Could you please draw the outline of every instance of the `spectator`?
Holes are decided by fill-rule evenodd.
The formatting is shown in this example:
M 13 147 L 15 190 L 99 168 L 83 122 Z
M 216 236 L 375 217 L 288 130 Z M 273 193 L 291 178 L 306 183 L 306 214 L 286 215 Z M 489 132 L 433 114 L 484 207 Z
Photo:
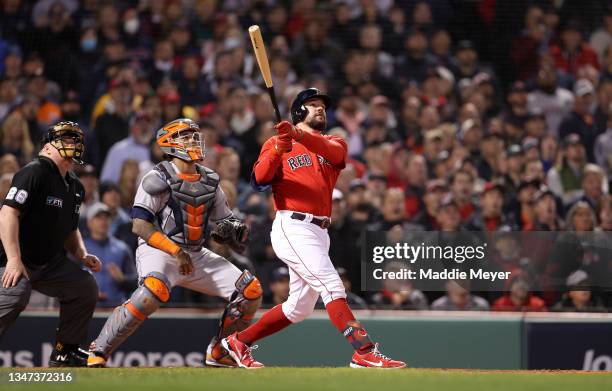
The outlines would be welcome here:
M 601 301 L 598 297 L 594 297 L 591 289 L 592 284 L 587 273 L 582 270 L 575 270 L 567 279 L 567 291 L 559 302 L 552 307 L 552 311 L 573 312 L 606 312 L 606 310 L 603 306 Z
M 583 173 L 581 190 L 582 188 L 582 195 L 579 199 L 579 201 L 584 201 L 590 206 L 592 210 L 598 210 L 604 194 L 604 189 L 607 189 L 607 184 L 605 180 L 605 174 L 599 166 L 592 164 L 586 164 Z
M 535 193 L 532 200 L 533 206 L 533 220 L 523 227 L 525 231 L 557 231 L 562 229 L 562 224 L 557 213 L 556 202 L 554 193 L 546 187 L 544 185 L 540 190 Z
M 538 4 L 529 6 L 525 16 L 525 25 L 521 33 L 512 40 L 512 45 L 510 57 L 515 68 L 516 77 L 520 80 L 526 80 L 532 77 L 536 73 L 538 65 L 537 60 L 542 49 L 547 44 L 546 40 L 546 26 L 544 23 L 544 11 Z
M 34 147 L 31 141 L 27 122 L 20 112 L 16 111 L 7 116 L 2 126 L 2 143 L 0 151 L 1 154 L 10 153 L 17 157 L 21 165 L 25 165 L 32 159 L 34 151 Z
M 119 305 L 127 300 L 128 296 L 137 286 L 137 275 L 132 254 L 128 247 L 121 241 L 110 235 L 110 208 L 105 204 L 99 202 L 92 205 L 87 211 L 87 224 L 89 228 L 89 235 L 85 239 L 85 243 L 90 253 L 104 260 L 104 266 L 100 272 L 95 275 L 99 290 L 98 306 L 111 307 Z
M 433 302 L 431 306 L 431 310 L 452 311 L 485 311 L 489 310 L 489 304 L 485 299 L 479 296 L 470 294 L 469 283 L 465 281 L 459 282 L 454 280 L 450 280 L 445 283 L 446 290 L 446 294 Z
M 0 175 L 8 173 L 15 173 L 20 170 L 20 165 L 15 155 L 8 153 L 4 153 L 0 159 Z
M 404 190 L 405 204 L 404 213 L 404 218 L 408 220 L 412 219 L 422 207 L 422 197 L 424 193 L 427 177 L 427 167 L 425 159 L 422 155 L 415 154 L 411 154 L 408 159 L 407 166 L 407 174 L 408 184 Z
M 174 86 L 166 79 L 168 83 L 166 87 L 170 89 L 169 91 L 165 93 L 160 96 L 161 107 L 162 111 L 161 116 L 162 123 L 167 123 L 176 119 L 183 116 L 182 111 L 181 98 L 179 94 L 174 90 Z
M 121 190 L 118 185 L 113 182 L 107 181 L 101 183 L 99 187 L 99 197 L 100 201 L 108 206 L 111 218 L 109 235 L 114 236 L 120 226 L 131 222 L 131 219 L 129 215 L 121 206 Z
M 428 65 L 426 56 L 428 43 L 426 35 L 416 29 L 408 34 L 404 42 L 404 53 L 397 57 L 397 62 L 394 68 L 398 70 L 398 73 L 404 81 L 415 81 L 419 83 L 425 79 L 427 73 Z
M 438 225 L 441 231 L 450 232 L 455 232 L 460 230 L 461 226 L 461 219 L 459 207 L 452 194 L 446 194 L 440 201 L 436 216 Z
M 121 170 L 120 176 L 118 181 L 118 185 L 121 190 L 121 207 L 125 210 L 131 210 L 139 183 L 137 181 L 139 174 L 139 162 L 135 160 L 129 159 L 124 161 Z
M 602 17 L 603 21 L 603 26 L 597 30 L 592 33 L 590 39 L 590 46 L 597 52 L 600 63 L 604 63 L 606 49 L 612 46 L 612 7 L 607 7 Z
M 0 176 L 0 202 L 3 202 L 11 186 L 14 175 L 13 173 L 6 173 L 1 175 Z
M 127 80 L 114 79 L 110 84 L 109 91 L 109 97 L 103 114 L 95 121 L 94 130 L 99 147 L 99 155 L 101 159 L 105 159 L 108 152 L 113 145 L 117 142 L 128 136 L 129 122 L 129 118 L 132 112 L 131 104 L 132 98 L 131 86 Z
M 404 194 L 402 190 L 397 188 L 388 188 L 385 194 L 382 207 L 382 221 L 378 224 L 376 226 L 375 230 L 387 231 L 396 226 L 402 227 L 404 223 L 405 213 L 405 205 Z M 362 203 L 362 201 L 355 202 L 355 205 Z M 362 185 L 364 193 L 365 195 L 365 185 Z
M 287 300 L 289 293 L 290 288 L 289 283 L 289 269 L 284 266 L 280 266 L 273 270 L 271 279 L 270 280 L 270 288 L 271 296 L 267 302 L 273 306 L 280 304 Z
M 359 265 L 360 253 L 359 240 L 362 234 L 362 230 L 365 224 L 361 222 L 355 221 L 349 216 L 347 203 L 341 191 L 335 188 L 332 195 L 332 201 L 331 224 L 328 230 L 330 237 L 330 247 L 329 251 L 330 257 L 334 265 L 341 268 L 347 273 L 346 277 L 353 286 L 358 287 L 361 282 L 360 263 Z
M 559 146 L 555 137 L 548 135 L 542 139 L 540 146 L 540 155 L 544 171 L 547 173 L 550 169 L 556 162 L 559 155 Z
M 471 231 L 497 231 L 500 227 L 509 225 L 510 223 L 509 219 L 503 214 L 504 198 L 505 189 L 500 183 L 494 182 L 490 182 L 485 185 L 480 197 L 481 201 L 481 209 L 472 214 L 466 228 Z
M 612 179 L 612 114 L 607 122 L 607 127 L 606 131 L 598 136 L 595 142 L 593 153 L 597 164 L 604 169 L 605 172 L 608 179 Z M 608 112 L 612 113 L 612 104 L 610 104 L 608 108 Z
M 472 214 L 477 209 L 472 201 L 472 194 L 474 186 L 474 176 L 466 170 L 459 170 L 451 176 L 450 183 L 450 188 L 454 202 L 459 207 L 460 215 L 462 221 L 467 221 Z
M 591 113 L 591 109 L 593 105 L 595 90 L 591 82 L 585 79 L 578 79 L 574 86 L 574 94 L 575 98 L 573 111 L 567 116 L 562 121 L 559 128 L 559 137 L 564 138 L 570 134 L 575 133 L 579 135 L 585 147 L 587 154 L 588 161 L 594 162 L 594 144 L 599 132 L 595 127 L 593 117 Z
M 382 291 L 377 293 L 372 296 L 372 303 L 386 308 L 395 309 L 401 309 L 424 310 L 428 308 L 428 302 L 423 292 L 415 288 L 410 280 L 396 279 L 390 279 L 388 278 L 383 280 L 383 287 Z M 395 261 L 385 265 L 385 272 L 395 273 L 405 269 L 405 264 Z
M 564 155 L 561 165 L 551 168 L 547 174 L 547 184 L 556 196 L 560 197 L 565 205 L 570 203 L 579 197 L 579 192 L 581 188 L 584 167 L 586 163 L 586 154 L 584 145 L 579 135 L 573 133 L 566 136 L 563 141 L 564 147 Z
M 518 208 L 514 210 L 516 211 L 515 218 L 515 223 L 522 231 L 533 224 L 535 219 L 534 203 L 533 202 L 534 196 L 540 187 L 540 182 L 536 180 L 537 181 L 521 181 L 517 189 L 516 193 Z
M 547 132 L 553 135 L 558 135 L 559 126 L 563 118 L 571 111 L 574 101 L 572 93 L 566 89 L 557 85 L 557 75 L 554 68 L 550 65 L 546 64 L 542 64 L 539 69 L 536 78 L 536 89 L 528 94 L 528 110 L 531 112 L 538 112 L 544 114 L 546 118 Z
M 75 172 L 79 178 L 84 187 L 85 193 L 84 199 L 81 205 L 80 212 L 81 219 L 85 220 L 90 207 L 99 201 L 98 189 L 99 183 L 97 172 L 94 166 L 88 164 L 76 167 Z
M 512 144 L 506 150 L 506 166 L 507 172 L 504 176 L 504 186 L 508 191 L 509 195 L 515 195 L 521 182 L 524 165 L 525 162 L 523 150 L 521 146 L 516 144 Z M 504 198 L 510 198 L 509 196 Z
M 596 52 L 586 43 L 583 40 L 581 27 L 576 20 L 571 20 L 566 23 L 561 32 L 561 45 L 553 45 L 550 49 L 550 53 L 555 62 L 555 66 L 559 69 L 575 76 L 580 68 L 586 65 L 590 65 L 598 69 L 600 68 Z
M 538 312 L 547 311 L 544 301 L 530 292 L 530 284 L 527 279 L 520 276 L 513 278 L 509 283 L 509 292 L 505 293 L 502 297 L 496 300 L 492 306 L 492 310 L 497 311 L 521 311 Z
M 413 223 L 417 224 L 427 231 L 439 230 L 439 226 L 436 217 L 442 197 L 448 192 L 448 187 L 445 181 L 440 179 L 434 179 L 427 182 L 425 194 L 423 196 L 423 200 L 424 208 L 419 211 L 419 212 L 412 221 Z
M 599 218 L 600 224 L 598 228 L 602 231 L 612 231 L 612 195 L 608 194 L 603 197 L 599 214 Z
M 157 88 L 164 78 L 169 77 L 174 67 L 174 46 L 170 40 L 160 40 L 155 45 L 152 60 L 148 71 L 151 77 L 151 83 L 154 89 L 158 89 Z
M 141 111 L 135 114 L 130 120 L 129 129 L 129 136 L 119 141 L 112 146 L 108 152 L 102 169 L 100 181 L 110 181 L 119 183 L 122 168 L 126 160 L 133 160 L 140 162 L 148 160 L 150 152 L 149 145 L 150 141 L 154 136 L 152 126 L 151 119 L 145 112 Z
M 348 274 L 347 270 L 341 267 L 337 267 L 336 269 L 342 281 L 345 288 L 345 291 L 347 295 L 346 299 L 348 304 L 353 308 L 358 309 L 367 309 L 368 307 L 366 301 L 358 295 L 352 291 L 352 284 Z

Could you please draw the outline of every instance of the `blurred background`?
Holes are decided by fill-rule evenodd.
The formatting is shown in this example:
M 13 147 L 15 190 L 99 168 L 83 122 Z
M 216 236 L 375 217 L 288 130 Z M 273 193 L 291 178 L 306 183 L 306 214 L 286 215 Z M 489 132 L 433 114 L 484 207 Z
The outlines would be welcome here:
M 273 114 L 246 32 L 251 23 L 261 25 L 282 114 L 288 118 L 287 108 L 298 91 L 313 85 L 330 95 L 334 103 L 327 111 L 329 132 L 348 140 L 350 159 L 334 190 L 330 255 L 346 284 L 352 306 L 356 309 L 605 312 L 612 307 L 609 291 L 586 289 L 611 276 L 612 198 L 609 193 L 612 170 L 612 11 L 609 1 L 393 0 L 284 1 L 146 0 L 139 1 L 61 0 L 2 0 L 0 11 L 0 197 L 4 199 L 14 173 L 37 154 L 42 133 L 57 120 L 77 120 L 86 133 L 86 165 L 76 168 L 88 194 L 80 223 L 90 250 L 105 261 L 104 271 L 97 274 L 101 307 L 113 307 L 126 299 L 137 284 L 133 258 L 137 242 L 131 231 L 130 210 L 140 177 L 162 158 L 153 138 L 158 127 L 182 115 L 199 122 L 206 145 L 205 165 L 217 171 L 232 209 L 252 227 L 251 245 L 243 255 L 211 241 L 208 246 L 240 267 L 252 270 L 264 284 L 266 307 L 284 301 L 288 294 L 288 273 L 272 251 L 269 236 L 273 215 L 270 193 L 256 193 L 247 182 L 261 146 L 273 133 Z M 541 283 L 526 273 L 512 281 L 507 292 L 472 292 L 450 281 L 440 292 L 423 292 L 409 284 L 393 284 L 377 292 L 361 292 L 359 236 L 363 230 L 390 231 L 398 238 L 413 230 L 476 231 L 557 231 L 583 246 L 568 262 L 549 257 L 535 265 L 510 242 L 501 240 L 496 250 L 507 271 L 534 267 L 564 280 L 568 290 L 547 294 Z M 175 287 L 167 307 L 222 308 L 220 300 Z M 29 308 L 55 308 L 54 300 L 34 294 Z

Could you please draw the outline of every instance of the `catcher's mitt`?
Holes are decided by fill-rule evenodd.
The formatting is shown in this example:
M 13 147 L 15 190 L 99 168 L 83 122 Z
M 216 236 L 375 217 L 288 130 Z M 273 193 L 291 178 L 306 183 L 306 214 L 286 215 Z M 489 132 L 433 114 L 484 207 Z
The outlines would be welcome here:
M 212 238 L 219 243 L 228 245 L 236 251 L 243 252 L 248 243 L 249 229 L 244 223 L 236 219 L 227 219 L 219 222 L 211 233 Z

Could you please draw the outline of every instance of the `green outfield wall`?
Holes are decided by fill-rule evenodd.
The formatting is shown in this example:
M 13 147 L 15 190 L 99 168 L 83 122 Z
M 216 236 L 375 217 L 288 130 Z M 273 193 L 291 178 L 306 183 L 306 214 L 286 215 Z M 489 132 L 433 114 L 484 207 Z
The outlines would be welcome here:
M 356 313 L 385 354 L 406 361 L 413 367 L 497 369 L 569 369 L 612 370 L 612 316 L 607 314 L 550 314 L 409 312 L 405 311 L 365 311 Z M 109 362 L 110 366 L 202 366 L 206 345 L 217 329 L 219 313 L 205 314 L 195 311 L 162 310 L 152 316 L 118 349 Z M 259 342 L 255 357 L 269 366 L 347 366 L 353 351 L 329 321 L 324 311 L 319 311 L 308 319 Z M 0 342 L 0 366 L 9 367 L 45 366 L 51 351 L 58 318 L 56 312 L 31 312 L 25 311 Z M 90 324 L 89 341 L 96 337 L 109 313 L 97 312 Z

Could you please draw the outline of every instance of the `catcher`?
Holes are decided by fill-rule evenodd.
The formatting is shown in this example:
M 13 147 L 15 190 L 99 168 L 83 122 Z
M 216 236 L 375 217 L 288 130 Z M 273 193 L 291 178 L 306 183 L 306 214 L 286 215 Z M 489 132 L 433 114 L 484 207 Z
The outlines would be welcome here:
M 259 281 L 247 269 L 243 272 L 222 257 L 203 247 L 206 227 L 209 221 L 217 224 L 211 235 L 218 242 L 229 244 L 236 251 L 244 251 L 248 237 L 248 229 L 245 224 L 236 219 L 229 208 L 224 194 L 219 185 L 219 176 L 213 171 L 196 163 L 204 158 L 199 126 L 190 119 L 177 119 L 167 124 L 157 131 L 156 141 L 170 161 L 163 161 L 145 175 L 137 191 L 132 212 L 133 222 L 133 232 L 139 236 L 139 246 L 136 252 L 136 263 L 140 284 L 128 301 L 116 308 L 109 317 L 97 339 L 90 345 L 89 367 L 104 367 L 110 354 L 170 297 L 171 288 L 177 285 L 200 292 L 224 298 L 229 302 L 222 316 L 218 333 L 208 345 L 205 364 L 216 367 L 236 367 L 235 363 L 219 343 L 221 339 L 248 326 L 261 302 L 262 291 Z

